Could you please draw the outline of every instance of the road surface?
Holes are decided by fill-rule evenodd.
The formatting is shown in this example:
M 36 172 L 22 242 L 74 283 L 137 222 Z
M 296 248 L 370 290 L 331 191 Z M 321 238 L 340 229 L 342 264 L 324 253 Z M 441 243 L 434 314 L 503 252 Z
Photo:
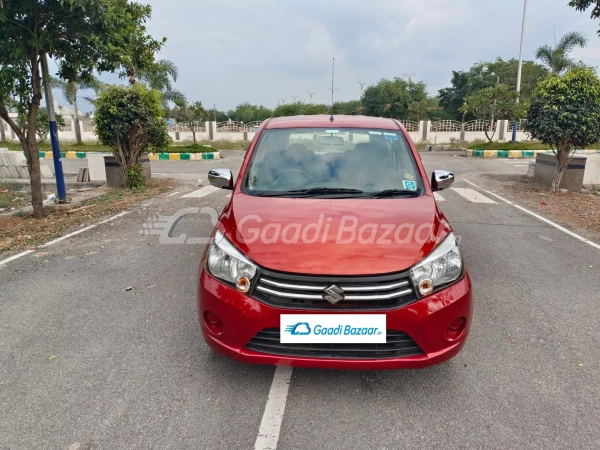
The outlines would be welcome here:
M 233 362 L 209 350 L 200 336 L 196 313 L 196 280 L 202 244 L 159 243 L 159 235 L 147 233 L 158 215 L 166 216 L 188 207 L 211 207 L 219 211 L 226 203 L 229 192 L 190 184 L 147 202 L 126 215 L 0 266 L 0 448 L 71 449 L 184 449 L 262 449 L 276 442 L 277 449 L 516 448 L 597 448 L 600 405 L 599 249 L 497 198 L 482 172 L 526 172 L 526 162 L 473 160 L 446 154 L 423 154 L 426 170 L 447 169 L 456 172 L 455 188 L 441 192 L 438 201 L 461 239 L 461 247 L 473 281 L 475 308 L 470 338 L 461 354 L 445 364 L 418 371 L 340 371 L 295 369 L 290 373 L 266 366 L 252 366 Z M 220 161 L 152 163 L 155 173 L 180 172 L 190 180 L 216 166 L 239 169 L 240 155 Z M 172 236 L 206 237 L 212 226 L 208 217 L 192 213 L 179 221 Z M 258 438 L 265 430 L 264 414 L 276 436 Z M 195 196 L 182 197 L 202 188 Z

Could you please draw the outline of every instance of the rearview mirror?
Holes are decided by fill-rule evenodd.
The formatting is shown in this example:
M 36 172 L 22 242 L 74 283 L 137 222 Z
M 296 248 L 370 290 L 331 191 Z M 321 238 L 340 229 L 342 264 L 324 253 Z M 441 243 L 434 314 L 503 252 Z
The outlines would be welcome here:
M 233 177 L 232 172 L 228 169 L 225 168 L 221 169 L 214 169 L 208 172 L 208 178 L 211 185 L 220 188 L 229 189 L 233 189 Z
M 344 144 L 344 140 L 341 136 L 323 135 L 318 137 L 318 142 L 319 144 L 328 145 L 342 145 Z
M 437 191 L 449 188 L 451 187 L 454 181 L 454 174 L 448 171 L 442 170 L 434 170 L 432 174 L 431 187 L 433 191 Z

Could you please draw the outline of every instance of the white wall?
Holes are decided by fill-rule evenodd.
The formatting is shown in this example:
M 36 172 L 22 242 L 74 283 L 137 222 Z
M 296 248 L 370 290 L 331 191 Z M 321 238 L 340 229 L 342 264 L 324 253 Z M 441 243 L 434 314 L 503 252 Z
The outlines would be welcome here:
M 423 141 L 422 137 L 424 129 L 423 127 L 427 127 L 427 137 L 426 141 L 433 144 L 449 143 L 451 139 L 460 140 L 462 131 L 431 132 L 431 122 L 422 120 L 419 124 L 419 131 L 409 132 L 410 136 L 414 143 Z M 213 129 L 213 140 L 243 141 L 244 137 L 244 132 L 218 132 L 214 122 L 206 122 L 206 130 Z M 176 143 L 180 143 L 193 142 L 192 131 L 179 131 L 179 140 L 175 140 L 176 136 L 174 129 L 170 127 L 169 134 Z M 74 121 L 69 131 L 63 131 L 59 130 L 58 136 L 61 141 L 72 142 L 76 140 L 75 136 Z M 487 140 L 484 131 L 478 131 L 474 132 L 466 131 L 464 134 L 464 140 L 470 142 L 477 140 Z M 93 131 L 85 131 L 82 125 L 81 137 L 84 142 L 97 143 L 97 138 Z M 504 121 L 505 123 L 503 143 L 512 140 L 512 132 L 508 131 L 508 121 Z M 208 130 L 201 132 L 196 132 L 196 136 L 197 140 L 210 140 L 210 134 Z M 517 141 L 524 141 L 529 138 L 528 134 L 518 130 L 517 135 Z M 16 140 L 12 138 L 12 134 L 8 128 L 5 133 L 7 141 Z M 497 142 L 500 136 L 500 125 L 494 135 L 493 140 Z M 250 142 L 254 136 L 254 132 L 247 132 L 247 141 Z

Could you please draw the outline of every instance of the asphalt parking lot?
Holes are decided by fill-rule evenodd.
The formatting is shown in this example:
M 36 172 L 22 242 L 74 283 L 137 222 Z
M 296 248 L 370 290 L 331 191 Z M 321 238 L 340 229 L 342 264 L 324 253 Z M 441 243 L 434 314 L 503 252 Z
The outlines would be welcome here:
M 206 188 L 196 182 L 212 167 L 240 168 L 241 155 L 233 155 L 221 161 L 153 162 L 155 176 L 178 176 L 182 181 L 181 188 L 147 201 L 129 213 L 49 247 L 0 265 L 0 449 L 183 449 L 249 449 L 256 445 L 276 370 L 272 367 L 243 365 L 212 352 L 201 339 L 196 312 L 196 283 L 202 244 L 160 242 L 157 224 L 184 208 L 223 208 L 231 192 L 220 190 L 183 197 Z M 367 448 L 372 449 L 421 448 L 598 448 L 598 424 L 600 420 L 600 333 L 598 306 L 600 287 L 599 250 L 497 198 L 482 172 L 526 172 L 526 163 L 467 159 L 447 154 L 423 154 L 426 170 L 447 169 L 456 173 L 455 189 L 443 191 L 437 200 L 461 239 L 461 248 L 473 282 L 475 309 L 470 338 L 462 352 L 449 362 L 428 369 L 378 372 L 293 369 L 282 410 L 275 417 L 279 449 Z M 212 227 L 208 214 L 189 214 L 179 220 L 171 236 L 208 237 Z

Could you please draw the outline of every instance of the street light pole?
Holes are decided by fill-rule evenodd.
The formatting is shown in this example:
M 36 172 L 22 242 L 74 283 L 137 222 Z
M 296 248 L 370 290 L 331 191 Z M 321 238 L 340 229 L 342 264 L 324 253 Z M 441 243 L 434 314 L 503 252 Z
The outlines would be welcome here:
M 63 203 L 67 202 L 66 189 L 59 145 L 57 128 L 52 91 L 50 84 L 50 79 L 48 67 L 47 54 L 45 54 L 41 57 L 43 76 L 43 81 L 45 92 L 46 103 L 49 123 L 49 128 L 55 172 L 58 202 Z
M 521 83 L 522 70 L 523 56 L 523 49 L 525 26 L 526 22 L 527 0 L 524 0 L 522 27 L 520 46 L 520 52 L 518 69 L 517 82 L 517 94 L 520 95 Z M 514 144 L 516 143 L 517 121 L 516 117 L 513 124 L 512 143 Z M 519 97 L 517 97 L 517 103 L 519 103 Z

